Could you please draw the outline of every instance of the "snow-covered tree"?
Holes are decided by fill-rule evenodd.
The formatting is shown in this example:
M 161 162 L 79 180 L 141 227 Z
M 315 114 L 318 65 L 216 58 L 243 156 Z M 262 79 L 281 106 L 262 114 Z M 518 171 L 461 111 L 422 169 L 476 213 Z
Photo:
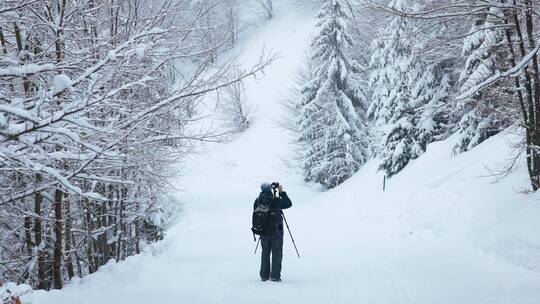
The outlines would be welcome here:
M 0 169 L 0 272 L 4 278 L 14 281 L 24 281 L 40 289 L 60 288 L 72 278 L 94 272 L 111 259 L 121 260 L 140 251 L 142 242 L 160 239 L 172 204 L 164 196 L 170 189 L 169 178 L 177 174 L 176 164 L 192 149 L 194 141 L 216 139 L 214 131 L 192 127 L 196 104 L 209 92 L 220 90 L 261 69 L 267 63 L 265 59 L 251 69 L 226 78 L 234 64 L 234 60 L 223 60 L 211 67 L 212 54 L 227 40 L 227 33 L 204 43 L 199 39 L 196 23 L 205 17 L 210 11 L 192 7 L 183 1 L 136 1 L 135 9 L 124 1 L 51 0 L 47 1 L 25 1 L 23 5 L 14 3 L 0 11 Z M 171 77 L 181 73 L 183 77 Z
M 224 127 L 232 130 L 232 132 L 244 132 L 250 125 L 251 108 L 247 102 L 245 91 L 245 84 L 241 80 L 225 88 L 222 97 L 218 98 L 217 108 L 224 123 Z M 236 70 L 232 72 L 231 71 L 232 79 L 241 75 L 241 71 Z
M 204 60 L 210 58 L 211 63 L 216 63 L 218 59 L 218 55 L 231 47 L 236 43 L 241 27 L 239 15 L 239 3 L 235 0 L 192 0 L 191 5 L 191 9 L 196 12 L 199 12 L 200 16 L 194 20 L 196 25 L 193 28 L 193 35 L 196 37 L 198 45 L 206 47 L 207 50 L 200 57 Z
M 300 134 L 299 139 L 300 143 L 306 147 L 304 155 L 304 167 L 306 179 L 320 183 L 328 187 L 334 187 L 350 177 L 364 164 L 368 156 L 368 141 L 367 128 L 363 125 L 365 114 L 365 96 L 350 83 L 353 62 L 345 50 L 353 44 L 347 28 L 347 14 L 341 0 L 327 0 L 323 6 L 317 17 L 317 33 L 311 44 L 311 59 L 314 69 L 312 73 L 313 77 L 304 87 L 301 91 L 301 111 L 299 121 Z
M 521 0 L 512 1 L 504 0 L 473 0 L 456 3 L 449 1 L 413 1 L 425 6 L 414 12 L 395 8 L 390 10 L 379 1 L 365 1 L 367 7 L 393 16 L 406 18 L 411 22 L 423 23 L 414 34 L 404 39 L 412 41 L 416 44 L 429 34 L 428 46 L 423 48 L 422 53 L 423 61 L 433 68 L 434 74 L 440 83 L 441 93 L 446 85 L 450 96 L 454 96 L 447 102 L 443 102 L 443 111 L 435 114 L 445 125 L 442 134 L 435 137 L 442 138 L 459 130 L 459 140 L 453 151 L 457 153 L 468 150 L 512 124 L 523 126 L 524 132 L 522 149 L 527 161 L 527 167 L 533 191 L 540 189 L 540 153 L 536 153 L 540 142 L 538 117 L 540 117 L 540 90 L 536 89 L 540 82 L 540 66 L 537 59 L 538 13 L 538 5 L 537 1 Z M 372 67 L 373 102 L 368 115 L 374 120 L 374 131 L 380 130 L 385 124 L 384 116 L 380 114 L 384 100 L 388 94 L 388 73 L 383 70 L 392 56 L 388 56 L 387 42 L 383 37 L 390 36 L 383 31 L 379 38 L 374 41 Z M 386 22 L 376 23 L 382 29 L 389 29 L 390 25 Z M 429 111 L 425 106 L 424 113 L 430 116 Z M 457 37 L 466 37 L 462 42 Z
M 504 16 L 502 10 L 498 7 L 499 1 L 480 1 L 486 5 L 491 5 L 484 14 L 476 17 L 470 30 L 463 42 L 462 54 L 465 59 L 465 64 L 460 76 L 460 84 L 459 93 L 461 94 L 473 89 L 495 73 L 501 61 L 501 55 L 500 46 L 504 38 L 505 33 L 502 27 Z M 488 138 L 501 130 L 500 120 L 497 116 L 496 109 L 498 100 L 494 95 L 479 89 L 474 96 L 466 100 L 459 101 L 455 110 L 461 117 L 458 125 L 460 138 L 454 149 L 454 153 L 468 151 Z
M 370 46 L 371 56 L 369 67 L 371 72 L 369 78 L 369 86 L 371 90 L 371 100 L 367 111 L 367 115 L 373 125 L 372 132 L 375 138 L 381 139 L 382 135 L 382 127 L 386 125 L 388 118 L 385 114 L 383 109 L 386 99 L 389 95 L 389 90 L 394 76 L 391 72 L 390 67 L 391 59 L 389 56 L 390 47 L 387 46 L 387 42 L 385 39 L 384 31 L 381 30 Z M 378 147 L 373 147 L 374 152 L 377 153 Z
M 273 0 L 258 0 L 259 3 L 261 7 L 262 12 L 267 19 L 272 19 L 274 16 L 274 11 Z
M 442 71 L 438 70 L 432 65 L 419 62 L 416 64 L 420 65 L 421 69 L 414 69 L 415 74 L 412 78 L 413 89 L 412 92 L 413 103 L 416 109 L 417 115 L 416 129 L 418 141 L 423 151 L 425 151 L 428 144 L 434 141 L 442 139 L 447 132 L 447 126 L 448 118 L 447 110 L 451 88 L 449 82 L 448 76 Z M 437 71 L 441 75 L 436 75 Z
M 433 65 L 427 63 L 415 53 L 414 34 L 418 29 L 415 21 L 401 16 L 392 16 L 390 21 L 380 32 L 371 45 L 372 55 L 370 63 L 370 87 L 372 88 L 371 103 L 368 109 L 368 115 L 372 122 L 375 135 L 379 138 L 380 145 L 374 148 L 382 161 L 380 167 L 388 176 L 392 176 L 404 168 L 410 160 L 416 158 L 425 151 L 426 145 L 436 139 L 444 124 L 441 108 L 447 97 L 448 87 L 447 77 L 434 75 Z M 389 5 L 391 9 L 404 12 L 409 12 L 415 9 L 412 2 L 408 0 L 392 0 Z
M 422 152 L 421 144 L 417 136 L 417 127 L 418 115 L 413 94 L 414 84 L 410 81 L 420 74 L 413 55 L 411 35 L 413 26 L 410 21 L 395 15 L 387 27 L 381 30 L 381 34 L 372 45 L 373 53 L 371 61 L 372 74 L 370 79 L 373 90 L 372 99 L 368 112 L 376 128 L 380 130 L 381 141 L 377 151 L 382 161 L 380 167 L 390 177 L 405 167 L 411 159 L 417 158 Z M 393 9 L 404 11 L 411 10 L 412 6 L 408 0 L 394 0 L 388 5 Z

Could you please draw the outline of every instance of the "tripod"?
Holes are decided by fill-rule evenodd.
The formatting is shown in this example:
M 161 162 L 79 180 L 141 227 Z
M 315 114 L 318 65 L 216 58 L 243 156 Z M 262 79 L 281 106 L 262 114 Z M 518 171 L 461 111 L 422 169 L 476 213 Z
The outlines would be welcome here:
M 285 223 L 290 236 L 294 247 L 298 257 L 299 259 L 300 257 L 297 247 L 295 243 L 295 241 L 290 230 L 288 223 L 284 214 L 282 210 L 281 213 L 283 217 Z
M 292 234 L 289 226 L 285 216 L 282 210 L 280 210 L 280 212 L 283 218 L 294 247 L 297 254 L 298 258 L 300 258 L 299 252 L 295 243 L 295 241 Z M 254 253 L 255 254 L 256 254 L 260 241 L 260 236 L 259 236 Z M 278 197 L 277 191 L 274 188 L 274 197 Z

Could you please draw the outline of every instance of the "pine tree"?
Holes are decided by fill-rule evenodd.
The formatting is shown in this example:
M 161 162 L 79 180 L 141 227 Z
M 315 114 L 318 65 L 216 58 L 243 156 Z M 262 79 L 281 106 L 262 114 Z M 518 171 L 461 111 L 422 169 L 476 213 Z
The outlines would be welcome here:
M 416 124 L 416 129 L 418 141 L 423 151 L 425 151 L 428 144 L 436 140 L 440 140 L 447 132 L 447 125 L 448 117 L 446 109 L 448 102 L 450 87 L 448 76 L 442 70 L 436 70 L 436 66 L 419 63 L 417 64 L 423 69 L 415 69 L 416 74 L 412 78 L 413 89 L 412 93 L 413 99 L 413 103 L 417 109 L 418 117 Z
M 388 176 L 394 175 L 406 166 L 410 160 L 418 157 L 423 150 L 417 137 L 416 124 L 418 120 L 414 102 L 412 78 L 414 78 L 415 63 L 412 52 L 412 46 L 410 37 L 412 24 L 406 19 L 399 17 L 393 17 L 388 27 L 383 29 L 378 39 L 373 43 L 372 48 L 380 48 L 373 53 L 371 64 L 373 71 L 371 78 L 371 82 L 373 89 L 372 102 L 368 112 L 375 124 L 375 127 L 381 130 L 381 144 L 377 151 L 382 161 L 379 169 L 385 170 Z M 405 0 L 395 0 L 388 5 L 392 8 L 403 12 L 411 9 L 411 3 Z
M 307 180 L 318 182 L 330 188 L 338 185 L 356 173 L 368 158 L 368 137 L 366 128 L 361 125 L 365 116 L 365 99 L 360 91 L 352 86 L 350 79 L 353 73 L 351 68 L 354 63 L 349 57 L 346 50 L 353 42 L 348 32 L 347 25 L 347 16 L 340 0 L 328 0 L 323 6 L 318 16 L 317 28 L 318 32 L 311 44 L 311 60 L 314 66 L 313 77 L 301 90 L 301 114 L 298 122 L 300 131 L 299 142 L 306 147 L 303 157 L 305 174 Z
M 497 62 L 500 61 L 500 55 L 497 50 L 504 37 L 504 32 L 502 28 L 497 28 L 503 15 L 502 11 L 496 5 L 495 1 L 487 1 L 487 4 L 494 4 L 485 14 L 476 18 L 468 36 L 464 39 L 462 51 L 462 55 L 466 57 L 465 65 L 463 70 L 460 75 L 460 93 L 463 93 L 473 88 L 484 81 L 495 73 L 497 69 Z M 497 115 L 495 109 L 496 103 L 488 93 L 480 91 L 470 99 L 459 102 L 456 109 L 461 118 L 458 124 L 459 128 L 460 139 L 454 148 L 454 153 L 459 153 L 467 151 L 471 149 L 493 135 L 499 132 L 501 128 L 498 123 Z
M 368 115 L 379 138 L 380 145 L 374 149 L 381 159 L 380 169 L 385 171 L 388 176 L 392 176 L 402 170 L 411 160 L 416 158 L 425 151 L 427 144 L 437 139 L 444 128 L 445 122 L 445 116 L 441 110 L 449 88 L 447 78 L 443 76 L 436 76 L 432 65 L 426 63 L 414 53 L 415 47 L 412 38 L 416 25 L 412 20 L 397 16 L 393 16 L 387 27 L 382 28 L 378 36 L 371 45 L 372 53 L 370 64 L 371 73 L 370 78 L 370 85 L 372 89 L 372 95 L 371 103 L 368 109 Z M 410 11 L 414 9 L 412 3 L 408 0 L 394 0 L 389 4 L 390 8 L 400 11 Z
M 373 41 L 370 47 L 371 52 L 370 67 L 369 67 L 371 71 L 369 79 L 369 85 L 372 91 L 371 100 L 367 112 L 368 118 L 372 120 L 375 130 L 380 130 L 382 126 L 386 125 L 387 119 L 388 118 L 383 115 L 382 110 L 385 100 L 389 95 L 390 84 L 394 77 L 389 68 L 390 61 L 389 54 L 391 50 L 391 46 L 387 46 L 387 42 L 385 39 L 385 31 L 381 30 L 378 34 L 377 38 Z

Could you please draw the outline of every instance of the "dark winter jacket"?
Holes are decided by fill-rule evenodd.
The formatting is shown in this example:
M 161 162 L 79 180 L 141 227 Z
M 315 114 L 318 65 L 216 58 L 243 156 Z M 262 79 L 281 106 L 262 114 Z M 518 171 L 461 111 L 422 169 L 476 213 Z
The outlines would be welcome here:
M 282 210 L 292 207 L 292 203 L 288 196 L 286 192 L 281 192 L 278 197 L 273 197 L 272 192 L 261 192 L 257 198 L 254 203 L 254 210 L 258 207 L 259 202 L 263 200 L 272 200 L 271 207 L 272 222 L 271 229 L 268 229 L 262 237 L 283 237 L 283 221 Z

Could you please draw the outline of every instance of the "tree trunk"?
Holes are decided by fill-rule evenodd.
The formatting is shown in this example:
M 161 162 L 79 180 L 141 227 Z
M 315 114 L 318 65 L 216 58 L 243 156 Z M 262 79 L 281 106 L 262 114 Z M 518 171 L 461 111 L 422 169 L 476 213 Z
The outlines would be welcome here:
M 530 126 L 529 116 L 527 111 L 527 107 L 525 103 L 525 99 L 523 95 L 521 83 L 519 74 L 518 76 L 514 77 L 514 81 L 515 89 L 519 104 L 521 113 L 522 113 L 523 125 L 525 127 L 526 139 L 526 153 L 527 167 L 529 176 L 532 176 L 532 168 L 531 151 L 530 147 L 531 143 Z M 509 56 L 510 62 L 512 66 L 515 66 L 519 59 L 517 57 L 514 46 L 514 42 L 509 27 L 505 31 L 505 35 L 508 46 Z M 510 24 L 511 15 L 505 10 L 505 25 L 509 26 Z M 504 4 L 504 0 L 500 1 Z
M 74 273 L 71 248 L 71 243 L 72 231 L 71 233 L 72 221 L 70 201 L 66 192 L 64 206 L 65 210 L 65 232 L 64 230 L 65 242 L 66 266 L 69 279 L 71 279 L 74 277 Z
M 107 202 L 108 210 L 108 224 L 110 231 L 112 235 L 115 240 L 108 240 L 109 245 L 108 248 L 108 254 L 107 252 L 108 259 L 115 258 L 116 248 L 117 244 L 116 239 L 116 216 L 117 208 L 118 201 L 114 201 L 115 188 L 111 183 L 107 188 L 107 194 L 108 204 Z M 117 204 L 115 205 L 112 204 Z
M 117 258 L 117 260 L 121 260 L 123 257 L 123 252 L 125 233 L 125 227 L 123 219 L 124 215 L 123 216 L 124 206 L 124 201 L 126 198 L 127 192 L 127 188 L 124 186 L 120 186 L 120 189 L 118 193 L 119 206 L 118 210 L 119 218 L 117 226 L 119 231 L 118 234 Z
M 17 46 L 20 54 L 24 49 L 23 41 L 22 37 L 21 32 L 17 24 L 17 23 L 14 22 L 14 30 Z M 23 81 L 23 87 L 25 94 L 28 94 L 30 89 L 30 83 L 27 76 L 23 76 L 25 77 L 22 77 Z M 26 61 L 23 58 L 22 62 Z
M 97 269 L 97 263 L 94 250 L 93 230 L 92 218 L 89 203 L 89 201 L 86 197 L 84 200 L 85 204 L 84 204 L 86 211 L 85 221 L 87 233 L 87 242 L 86 240 L 87 248 L 87 255 L 88 273 L 94 273 Z
M 525 124 L 526 126 L 527 156 L 526 154 L 529 175 L 532 187 L 535 192 L 537 190 L 538 184 L 534 177 L 536 174 L 535 164 L 537 156 L 533 149 L 534 140 L 537 136 L 536 119 L 537 121 L 536 115 L 533 88 L 533 81 L 528 67 L 523 70 L 525 81 L 524 85 L 526 94 L 526 111 L 528 114 L 528 120 Z M 524 36 L 521 28 L 521 24 L 517 10 L 514 9 L 512 15 L 514 22 L 514 27 L 518 40 L 518 44 L 520 52 L 521 58 L 524 58 L 527 54 L 524 42 Z M 513 5 L 517 6 L 516 0 Z
M 98 267 L 104 265 L 108 260 L 107 251 L 108 253 L 107 238 L 106 232 L 107 224 L 107 207 L 106 202 L 100 202 L 102 203 L 96 202 L 95 207 L 97 218 L 97 227 L 95 227 L 101 231 L 97 237 L 98 239 L 98 246 L 99 260 Z M 105 196 L 106 188 L 104 184 L 99 184 L 96 188 L 99 193 Z
M 38 261 L 37 262 L 38 273 L 37 280 L 37 289 L 47 289 L 46 278 L 46 271 L 44 251 L 45 244 L 43 243 L 42 236 L 41 214 L 42 202 L 42 197 L 40 192 L 36 192 L 34 196 L 34 210 L 35 216 L 34 225 L 34 231 L 35 245 L 37 248 Z M 36 183 L 38 186 L 42 179 L 40 174 L 36 174 Z
M 82 275 L 82 270 L 81 263 L 79 255 L 77 251 L 77 247 L 75 243 L 75 238 L 72 232 L 71 239 L 72 245 L 74 249 L 75 259 L 76 260 L 77 272 L 78 277 L 82 278 L 83 274 Z
M 53 262 L 53 288 L 57 289 L 61 289 L 62 287 L 61 264 L 62 262 L 62 220 L 63 222 L 62 213 L 62 209 L 63 193 L 58 187 L 55 191 L 54 213 L 55 215 L 54 229 L 55 237 L 54 247 Z
M 139 247 L 140 239 L 140 234 L 139 229 L 140 231 L 139 224 L 139 220 L 138 217 L 135 221 L 134 225 L 135 229 L 135 248 L 136 254 L 140 254 L 140 245 Z
M 2 30 L 0 27 L 0 45 L 2 48 L 2 52 L 5 54 L 7 54 L 6 41 Z
M 32 251 L 33 245 L 31 233 L 32 228 L 31 217 L 29 216 L 25 216 L 24 219 L 24 231 L 26 248 L 27 254 L 30 259 L 31 259 L 33 254 Z
M 533 191 L 539 190 L 540 186 L 540 109 L 540 79 L 537 55 L 535 53 L 532 58 L 532 72 L 534 88 L 534 121 L 532 127 L 534 127 L 535 132 L 531 138 L 531 153 L 532 161 L 531 159 L 532 166 L 530 176 Z M 531 0 L 525 0 L 525 4 L 526 8 L 525 13 L 527 35 L 529 43 L 529 48 L 532 50 L 537 46 L 534 38 L 534 29 L 532 13 L 533 7 Z

